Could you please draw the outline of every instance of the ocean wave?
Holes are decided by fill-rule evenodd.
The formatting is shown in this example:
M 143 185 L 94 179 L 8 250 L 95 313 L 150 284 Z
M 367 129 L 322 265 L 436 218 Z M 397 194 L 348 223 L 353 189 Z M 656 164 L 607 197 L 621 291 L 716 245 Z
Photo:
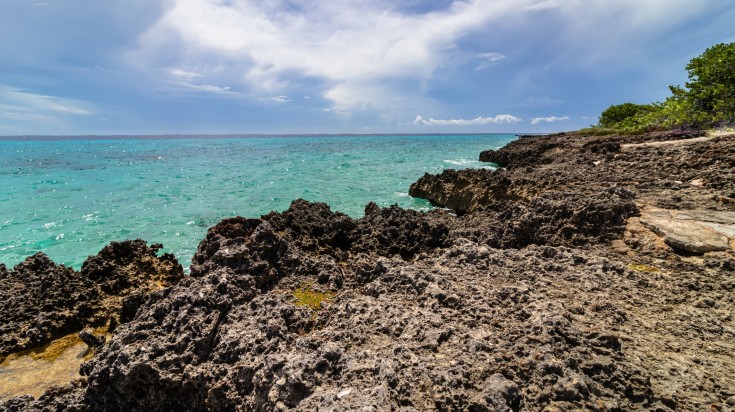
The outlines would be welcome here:
M 475 168 L 479 169 L 480 168 L 484 169 L 495 170 L 497 167 L 489 166 L 487 163 L 476 160 L 468 159 L 460 158 L 462 159 L 447 159 L 443 160 L 444 162 L 455 166 L 459 166 L 463 168 Z

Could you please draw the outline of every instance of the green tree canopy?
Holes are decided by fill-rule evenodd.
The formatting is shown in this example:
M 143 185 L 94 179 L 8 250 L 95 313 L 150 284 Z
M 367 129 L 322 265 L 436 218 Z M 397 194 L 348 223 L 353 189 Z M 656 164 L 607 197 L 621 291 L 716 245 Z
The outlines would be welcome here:
M 708 48 L 703 54 L 692 59 L 686 67 L 689 74 L 689 80 L 686 84 L 687 90 L 672 90 L 675 95 L 683 92 L 690 103 L 693 110 L 712 123 L 735 123 L 735 43 L 726 44 L 722 43 Z
M 651 105 L 642 105 L 631 103 L 624 103 L 617 105 L 613 105 L 601 113 L 599 120 L 600 126 L 607 127 L 612 127 L 630 118 L 650 112 L 652 109 Z
M 686 65 L 689 80 L 684 87 L 676 86 L 668 86 L 673 94 L 663 102 L 646 105 L 627 103 L 611 106 L 602 113 L 599 120 L 599 127 L 630 133 L 641 132 L 647 130 L 685 126 L 710 127 L 735 123 L 735 43 L 713 45 Z

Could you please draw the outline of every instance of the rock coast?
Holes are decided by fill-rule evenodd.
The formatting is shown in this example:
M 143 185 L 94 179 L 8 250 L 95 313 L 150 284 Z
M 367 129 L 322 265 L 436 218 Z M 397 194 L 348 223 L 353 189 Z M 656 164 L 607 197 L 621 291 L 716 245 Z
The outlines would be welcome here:
M 498 163 L 502 169 L 451 171 L 425 176 L 412 185 L 409 193 L 450 209 L 426 213 L 367 204 L 364 218 L 353 219 L 324 205 L 296 199 L 288 210 L 254 219 L 231 217 L 210 228 L 192 260 L 190 276 L 184 277 L 176 260 L 139 241 L 110 244 L 77 273 L 36 254 L 10 271 L 0 265 L 2 352 L 7 355 L 112 320 L 114 329 L 81 369 L 81 378 L 70 385 L 51 388 L 42 397 L 18 396 L 0 404 L 1 411 L 270 410 L 419 410 L 528 411 L 727 410 L 735 407 L 735 180 L 735 136 L 702 139 L 697 131 L 676 131 L 638 136 L 586 136 L 571 134 L 522 138 L 497 151 L 483 152 L 480 160 Z

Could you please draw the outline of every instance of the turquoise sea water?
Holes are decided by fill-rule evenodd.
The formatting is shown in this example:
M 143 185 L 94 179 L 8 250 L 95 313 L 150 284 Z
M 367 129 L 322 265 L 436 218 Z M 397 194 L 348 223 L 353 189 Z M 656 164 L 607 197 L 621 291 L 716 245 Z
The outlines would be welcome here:
M 95 254 L 110 241 L 139 238 L 164 244 L 164 250 L 175 254 L 184 267 L 188 267 L 192 256 L 207 229 L 223 218 L 238 215 L 255 218 L 272 210 L 283 211 L 296 198 L 325 202 L 333 209 L 360 218 L 366 202 L 373 201 L 382 206 L 397 204 L 403 207 L 426 210 L 431 207 L 426 201 L 410 198 L 407 193 L 409 186 L 426 172 L 436 173 L 448 168 L 485 167 L 489 165 L 476 161 L 481 150 L 502 147 L 516 135 L 476 135 L 270 137 L 140 138 L 131 139 L 87 138 L 30 140 L 0 140 L 0 261 L 10 267 L 36 252 L 43 251 L 55 261 L 79 269 L 87 256 Z

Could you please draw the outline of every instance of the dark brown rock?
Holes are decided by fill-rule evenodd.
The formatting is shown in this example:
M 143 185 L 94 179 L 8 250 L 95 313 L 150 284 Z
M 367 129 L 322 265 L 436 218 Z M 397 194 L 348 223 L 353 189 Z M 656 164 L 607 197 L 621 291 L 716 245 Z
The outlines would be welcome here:
M 443 224 L 424 219 L 423 215 L 416 211 L 402 209 L 396 206 L 381 208 L 374 203 L 366 205 L 364 218 L 353 220 L 348 216 L 338 212 L 332 212 L 326 204 L 309 202 L 298 199 L 283 213 L 271 213 L 263 216 L 278 232 L 282 232 L 285 239 L 306 251 L 316 251 L 334 256 L 340 260 L 346 260 L 350 253 L 373 253 L 383 256 L 399 255 L 408 260 L 418 253 L 424 252 L 443 247 L 447 245 L 448 229 Z
M 41 252 L 31 256 L 10 271 L 3 265 L 0 269 L 0 357 L 26 349 L 35 348 L 65 335 L 78 332 L 87 326 L 100 326 L 110 322 L 113 326 L 118 323 L 124 299 L 131 294 L 146 294 L 152 290 L 173 284 L 183 276 L 183 270 L 172 255 L 156 256 L 157 247 L 148 247 L 145 241 L 136 240 L 121 242 L 113 242 L 85 261 L 81 272 L 56 264 Z
M 37 253 L 16 266 L 12 271 L 0 270 L 0 357 L 26 349 L 37 347 L 47 343 L 54 339 L 80 330 L 95 317 L 101 296 L 100 292 L 91 281 L 70 268 L 56 264 L 43 253 Z
M 107 345 L 83 368 L 89 383 L 82 396 L 90 410 L 273 410 L 358 409 L 371 403 L 387 408 L 498 410 L 540 410 L 561 398 L 571 408 L 585 409 L 602 399 L 633 410 L 651 399 L 650 385 L 630 381 L 646 374 L 630 364 L 618 345 L 606 344 L 616 336 L 598 321 L 593 333 L 559 302 L 550 303 L 546 294 L 533 290 L 546 281 L 537 275 L 546 256 L 553 255 L 556 262 L 571 264 L 576 258 L 569 250 L 532 248 L 523 251 L 491 249 L 466 241 L 412 261 L 362 255 L 340 268 L 330 256 L 312 254 L 285 240 L 284 253 L 270 261 L 260 256 L 273 245 L 272 239 L 257 233 L 271 230 L 269 223 L 260 221 L 252 231 L 224 230 L 242 220 L 223 221 L 216 230 L 220 247 L 236 248 L 243 261 L 220 259 L 215 251 L 205 263 L 209 271 L 151 296 L 134 320 L 120 327 Z M 345 278 L 333 301 L 318 313 L 295 304 L 292 292 L 297 285 L 318 284 L 319 275 L 308 268 L 316 266 L 328 271 L 342 270 Z M 596 257 L 579 264 L 575 282 L 611 282 L 619 275 Z M 261 262 L 275 269 L 267 288 L 260 287 L 249 271 L 237 272 L 243 262 Z M 601 350 L 618 365 L 618 369 L 585 369 Z M 556 365 L 559 385 L 552 385 L 546 369 L 534 366 L 543 363 Z M 630 398 L 624 390 L 606 385 L 610 383 L 639 390 Z M 486 283 L 488 263 L 492 264 L 494 284 Z M 227 244 L 225 233 L 244 240 Z
M 435 196 L 434 203 L 453 202 L 461 217 L 439 210 L 427 214 L 368 204 L 361 220 L 331 211 L 327 205 L 297 200 L 283 213 L 271 213 L 259 219 L 227 218 L 209 230 L 192 261 L 192 275 L 173 286 L 144 296 L 132 290 L 122 301 L 123 323 L 83 369 L 87 383 L 51 391 L 38 400 L 18 397 L 0 405 L 0 410 L 359 410 L 369 407 L 390 410 L 599 410 L 726 410 L 735 386 L 735 367 L 730 350 L 735 321 L 729 314 L 735 282 L 731 251 L 709 252 L 697 259 L 675 255 L 666 244 L 656 254 L 623 244 L 625 228 L 638 219 L 636 202 L 696 204 L 697 219 L 711 223 L 716 210 L 732 210 L 733 206 L 720 198 L 730 192 L 735 139 L 699 140 L 680 146 L 672 140 L 687 134 L 678 131 L 637 136 L 581 136 L 574 134 L 523 139 L 503 152 L 509 160 L 506 170 L 451 172 L 423 179 L 418 189 Z M 635 146 L 626 145 L 662 141 L 672 144 Z M 702 179 L 691 184 L 681 178 Z
M 103 345 L 106 340 L 104 336 L 95 336 L 90 332 L 86 330 L 82 330 L 78 335 L 81 340 L 90 348 L 96 348 Z

